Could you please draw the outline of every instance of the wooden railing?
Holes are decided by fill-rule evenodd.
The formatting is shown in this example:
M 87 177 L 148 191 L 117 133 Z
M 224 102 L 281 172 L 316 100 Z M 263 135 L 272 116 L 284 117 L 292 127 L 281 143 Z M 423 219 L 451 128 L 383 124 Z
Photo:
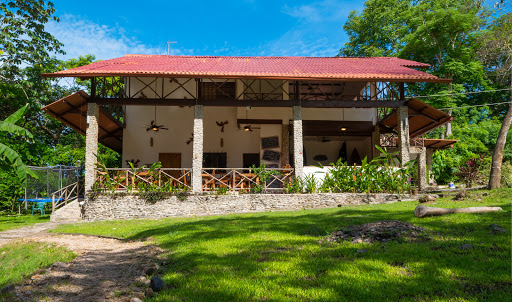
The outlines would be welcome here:
M 62 188 L 56 192 L 52 193 L 52 213 L 59 208 L 74 200 L 78 198 L 79 194 L 79 184 L 80 183 L 76 182 L 74 183 Z
M 96 189 L 114 190 L 119 191 L 139 191 L 142 186 L 156 186 L 160 188 L 166 186 L 170 188 L 178 188 L 187 190 L 191 188 L 191 169 L 175 168 L 162 168 L 151 171 L 149 168 L 134 170 L 126 168 L 108 168 L 105 170 L 97 170 L 96 183 L 95 182 Z
M 268 168 L 264 169 L 234 168 L 202 168 L 202 191 L 208 192 L 229 191 L 251 193 L 276 192 L 283 191 L 285 187 L 285 183 L 291 180 L 295 171 L 291 168 Z M 191 190 L 191 185 L 192 173 L 191 169 L 175 168 L 162 168 L 151 171 L 148 169 L 134 170 L 127 168 L 106 168 L 108 169 L 98 170 L 95 185 L 95 189 L 99 190 L 122 191 L 136 192 L 145 186 L 150 186 L 163 189 L 165 186 L 170 192 L 173 188 L 181 190 Z
M 285 187 L 285 183 L 291 180 L 294 174 L 292 168 L 265 168 L 264 170 L 244 168 L 202 168 L 202 191 L 232 191 L 261 193 L 270 192 L 283 191 Z

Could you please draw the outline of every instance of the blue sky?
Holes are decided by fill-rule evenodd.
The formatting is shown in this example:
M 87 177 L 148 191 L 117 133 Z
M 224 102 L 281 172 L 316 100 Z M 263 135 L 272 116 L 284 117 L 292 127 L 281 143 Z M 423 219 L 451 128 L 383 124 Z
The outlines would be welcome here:
M 127 53 L 158 54 L 165 54 L 167 50 L 167 41 L 177 41 L 171 47 L 171 54 L 188 55 L 290 56 L 335 56 L 347 38 L 342 28 L 350 11 L 362 9 L 364 1 L 338 1 L 334 0 L 304 1 L 257 0 L 195 1 L 102 1 L 92 0 L 85 2 L 62 0 L 53 0 L 56 10 L 56 15 L 60 17 L 61 23 L 51 22 L 47 28 L 58 39 L 65 44 L 66 59 L 89 53 L 95 54 L 98 59 L 106 59 L 122 56 Z

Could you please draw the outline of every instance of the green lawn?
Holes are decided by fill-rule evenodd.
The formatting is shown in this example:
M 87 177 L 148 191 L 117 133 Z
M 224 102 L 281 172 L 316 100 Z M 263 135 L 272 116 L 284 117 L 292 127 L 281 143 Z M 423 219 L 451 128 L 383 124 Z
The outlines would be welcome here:
M 157 244 L 168 251 L 168 260 L 163 277 L 168 285 L 166 290 L 155 297 L 151 301 L 382 301 L 509 301 L 512 294 L 511 269 L 511 220 L 510 189 L 474 192 L 469 200 L 459 201 L 443 198 L 430 205 L 440 207 L 500 206 L 505 210 L 497 213 L 473 214 L 459 214 L 419 219 L 412 214 L 417 202 L 404 202 L 386 205 L 352 206 L 332 209 L 173 219 L 98 222 L 59 226 L 56 232 L 73 232 L 113 236 L 133 240 L 151 238 Z M 350 225 L 395 219 L 425 227 L 437 233 L 429 242 L 397 242 L 357 244 L 351 242 L 329 243 L 321 241 L 332 232 Z M 498 224 L 509 232 L 492 234 L 491 224 Z M 469 249 L 460 248 L 465 244 L 471 244 Z
M 74 258 L 74 253 L 64 248 L 51 244 L 35 242 L 28 242 L 21 244 L 18 241 L 10 244 L 0 247 L 0 288 L 5 286 L 11 283 L 18 282 L 23 279 L 23 275 L 28 276 L 38 269 L 45 268 L 58 261 L 68 261 Z
M 0 216 L 0 232 L 7 230 L 35 224 L 37 223 L 48 222 L 50 221 L 50 215 L 46 215 L 42 216 L 38 215 L 23 215 L 19 216 Z

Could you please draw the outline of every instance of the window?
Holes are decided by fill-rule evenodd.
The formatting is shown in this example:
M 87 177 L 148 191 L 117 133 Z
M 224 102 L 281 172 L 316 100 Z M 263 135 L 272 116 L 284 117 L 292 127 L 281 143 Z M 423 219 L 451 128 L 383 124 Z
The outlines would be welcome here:
M 204 153 L 203 156 L 203 168 L 227 168 L 227 153 Z

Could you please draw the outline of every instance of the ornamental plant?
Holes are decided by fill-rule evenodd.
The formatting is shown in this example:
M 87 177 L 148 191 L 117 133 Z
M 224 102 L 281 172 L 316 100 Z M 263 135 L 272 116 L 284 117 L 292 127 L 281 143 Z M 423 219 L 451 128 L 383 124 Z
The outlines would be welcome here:
M 467 188 L 471 188 L 474 183 L 480 180 L 481 176 L 480 176 L 479 172 L 482 166 L 484 158 L 484 155 L 480 155 L 480 156 L 476 158 L 472 158 L 466 162 L 458 168 L 459 170 L 458 175 L 460 179 L 464 182 Z

